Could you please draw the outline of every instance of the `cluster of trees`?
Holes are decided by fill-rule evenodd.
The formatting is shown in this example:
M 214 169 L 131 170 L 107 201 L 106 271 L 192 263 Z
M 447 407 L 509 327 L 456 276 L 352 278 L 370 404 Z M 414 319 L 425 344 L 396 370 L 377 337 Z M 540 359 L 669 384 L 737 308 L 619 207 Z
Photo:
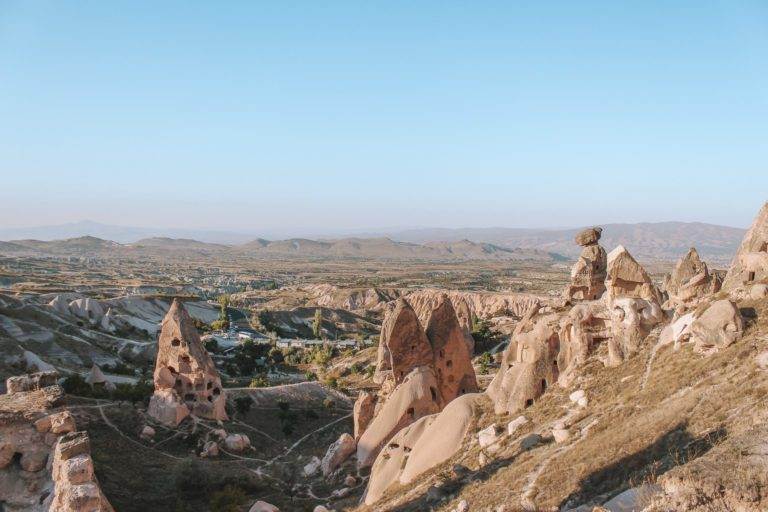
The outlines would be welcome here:
M 115 389 L 111 390 L 107 390 L 104 386 L 92 386 L 86 382 L 84 378 L 78 374 L 74 374 L 67 377 L 63 380 L 62 387 L 66 393 L 78 396 L 112 400 L 117 401 L 142 402 L 146 405 L 154 391 L 154 386 L 152 382 L 144 380 L 139 380 L 136 384 L 122 383 L 116 384 Z
M 230 324 L 229 317 L 227 313 L 227 309 L 230 303 L 230 295 L 221 295 L 218 300 L 220 307 L 220 313 L 218 319 L 211 323 L 211 328 L 214 330 L 225 330 L 229 329 Z

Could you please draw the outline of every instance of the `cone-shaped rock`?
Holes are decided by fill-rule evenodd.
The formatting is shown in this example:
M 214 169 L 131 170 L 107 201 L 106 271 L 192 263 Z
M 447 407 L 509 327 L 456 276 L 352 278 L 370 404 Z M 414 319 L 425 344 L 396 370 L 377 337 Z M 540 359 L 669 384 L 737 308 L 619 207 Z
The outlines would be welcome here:
M 723 285 L 723 289 L 728 290 L 747 284 L 768 280 L 768 202 L 761 209 L 742 242 L 728 272 Z
M 477 391 L 477 382 L 465 336 L 465 332 L 448 297 L 444 294 L 439 300 L 437 307 L 432 311 L 427 322 L 426 333 L 434 352 L 434 367 L 443 399 L 447 403 L 460 395 Z
M 401 298 L 397 301 L 394 310 L 390 313 L 391 317 L 384 322 L 381 340 L 386 343 L 390 356 L 390 365 L 396 384 L 402 382 L 412 369 L 421 366 L 431 366 L 433 357 L 431 345 L 419 322 L 417 315 L 407 301 Z
M 700 258 L 695 248 L 691 248 L 685 256 L 678 261 L 673 271 L 665 281 L 665 287 L 669 297 L 669 307 L 693 303 L 707 295 L 718 292 L 722 283 L 716 274 L 711 274 L 707 265 Z
M 608 254 L 607 263 L 607 276 L 606 285 L 608 297 L 611 301 L 618 298 L 628 298 L 643 299 L 660 303 L 660 293 L 645 270 L 632 256 L 627 249 L 620 245 Z
M 212 360 L 204 348 L 191 318 L 179 300 L 175 299 L 163 321 L 158 343 L 158 351 L 154 376 L 155 392 L 150 402 L 148 412 L 159 421 L 168 424 L 177 424 L 190 413 L 200 417 L 219 420 L 227 420 L 225 409 L 226 399 L 218 373 Z

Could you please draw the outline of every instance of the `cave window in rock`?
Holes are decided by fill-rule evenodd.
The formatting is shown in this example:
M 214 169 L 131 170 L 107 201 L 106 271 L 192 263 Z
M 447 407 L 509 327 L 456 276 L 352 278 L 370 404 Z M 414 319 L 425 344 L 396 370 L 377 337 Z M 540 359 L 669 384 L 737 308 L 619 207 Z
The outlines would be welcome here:
M 177 378 L 175 382 L 175 387 L 177 388 L 181 388 L 182 386 L 182 380 L 179 378 Z
M 207 398 L 208 402 L 213 402 L 213 400 L 212 396 L 209 395 Z
M 451 368 L 452 366 L 452 360 L 447 360 L 446 362 L 446 366 L 447 368 Z
M 533 399 L 527 399 L 525 403 L 525 407 L 527 408 L 533 405 L 534 401 Z
M 208 382 L 206 388 L 208 390 L 212 389 L 213 385 L 213 383 L 212 382 Z
M 174 367 L 172 366 L 167 366 L 168 370 L 173 374 L 177 374 L 178 373 Z
M 184 400 L 187 401 L 196 401 L 196 396 L 192 393 L 187 393 L 186 395 L 185 393 Z
M 173 338 L 172 342 L 171 343 L 172 346 L 176 347 L 180 346 L 181 341 L 177 338 Z
M 436 390 L 434 387 L 430 387 L 430 391 L 433 402 L 437 400 L 437 395 Z
M 414 408 L 408 408 L 407 411 L 406 410 L 408 416 L 412 418 L 415 416 L 415 412 Z
M 221 391 L 218 387 L 213 389 L 213 394 L 217 396 L 220 395 Z
M 768 252 L 768 242 L 763 242 L 758 251 L 759 252 Z
M 542 393 L 546 391 L 547 387 L 547 383 L 546 379 L 542 379 L 541 381 L 541 385 Z
M 749 271 L 751 272 L 748 272 L 747 280 L 748 282 L 752 282 L 754 281 L 756 277 L 756 273 L 753 271 Z

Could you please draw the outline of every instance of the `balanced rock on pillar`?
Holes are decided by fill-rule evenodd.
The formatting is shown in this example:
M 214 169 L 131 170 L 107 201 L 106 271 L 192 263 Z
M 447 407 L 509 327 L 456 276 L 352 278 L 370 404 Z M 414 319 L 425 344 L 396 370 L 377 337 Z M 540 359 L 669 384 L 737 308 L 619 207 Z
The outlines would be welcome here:
M 576 243 L 583 247 L 580 257 L 572 269 L 571 274 L 571 282 L 565 292 L 565 299 L 570 300 L 595 300 L 600 298 L 605 291 L 605 284 L 607 257 L 605 250 L 598 244 L 603 228 L 596 227 L 584 230 L 577 234 L 575 238 Z
M 194 326 L 192 319 L 178 299 L 175 299 L 163 321 L 158 343 L 158 352 L 154 374 L 155 392 L 150 400 L 148 414 L 164 424 L 175 426 L 189 414 L 216 420 L 227 420 L 225 409 L 226 400 L 219 375 L 211 358 L 206 351 Z

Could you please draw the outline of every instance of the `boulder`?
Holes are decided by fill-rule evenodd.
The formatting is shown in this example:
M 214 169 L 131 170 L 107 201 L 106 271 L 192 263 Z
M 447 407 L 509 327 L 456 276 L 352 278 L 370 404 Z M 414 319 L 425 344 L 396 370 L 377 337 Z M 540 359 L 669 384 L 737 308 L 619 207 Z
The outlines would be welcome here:
M 351 455 L 356 451 L 356 443 L 354 438 L 347 433 L 343 433 L 328 449 L 321 463 L 322 474 L 327 477 L 334 471 Z
M 200 457 L 205 458 L 214 458 L 219 456 L 220 449 L 218 444 L 214 441 L 207 441 L 203 446 L 202 451 L 201 449 Z
M 73 415 L 68 411 L 61 411 L 63 412 L 56 413 L 49 416 L 50 422 L 50 431 L 54 434 L 63 434 L 76 431 L 75 421 Z
M 521 415 L 515 419 L 510 422 L 507 427 L 507 434 L 510 436 L 514 435 L 514 434 L 521 426 L 525 424 L 529 421 L 526 417 Z
M 304 466 L 302 472 L 305 477 L 310 477 L 315 475 L 319 470 L 321 466 L 321 460 L 317 457 L 313 457 L 311 461 Z
M 691 335 L 691 341 L 694 346 L 694 351 L 704 354 L 710 354 L 727 347 L 739 339 L 743 335 L 744 324 L 738 306 L 726 298 L 713 303 L 697 318 L 693 321 L 690 327 Z
M 236 453 L 244 451 L 251 446 L 250 440 L 247 435 L 241 434 L 228 434 L 224 440 L 224 444 L 227 450 L 231 452 L 236 452 Z
M 249 512 L 280 512 L 279 508 L 266 502 L 262 501 L 258 501 L 253 504 L 249 510 Z
M 575 236 L 575 242 L 576 244 L 584 247 L 598 244 L 601 237 L 602 231 L 602 227 L 594 227 L 592 228 L 588 228 L 581 231 Z
M 552 430 L 552 435 L 556 443 L 560 444 L 565 442 L 570 439 L 570 433 L 567 429 L 561 428 L 556 428 Z

